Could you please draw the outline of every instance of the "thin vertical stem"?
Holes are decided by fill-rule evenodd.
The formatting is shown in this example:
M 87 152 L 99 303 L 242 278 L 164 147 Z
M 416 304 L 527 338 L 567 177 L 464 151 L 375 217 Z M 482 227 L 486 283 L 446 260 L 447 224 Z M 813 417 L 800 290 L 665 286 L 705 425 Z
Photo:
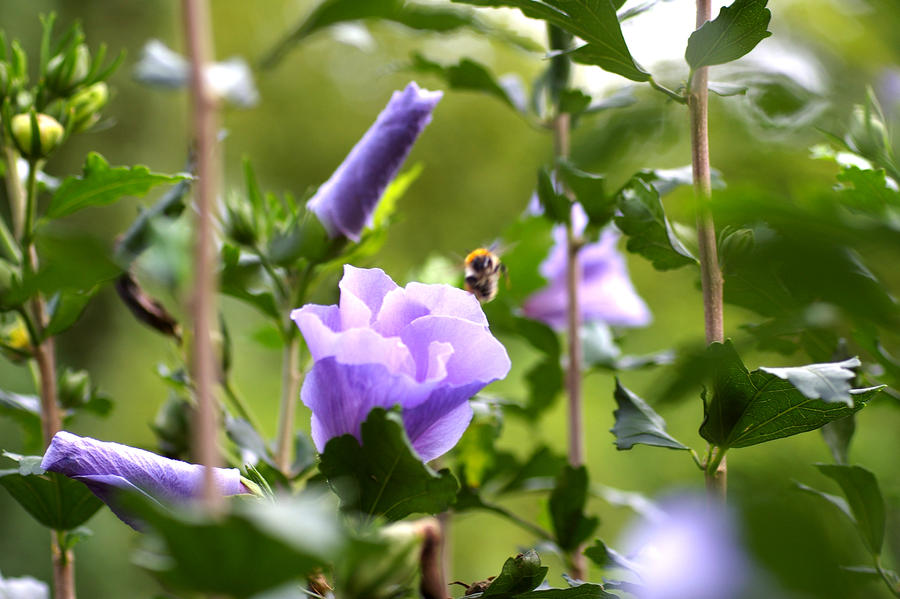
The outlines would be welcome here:
M 74 552 L 70 549 L 66 549 L 64 543 L 64 537 L 65 533 L 61 531 L 51 531 L 51 543 L 53 567 L 54 599 L 76 599 L 74 580 Z
M 53 437 L 63 426 L 57 398 L 57 380 L 54 339 L 43 334 L 48 322 L 44 298 L 38 293 L 30 302 L 31 315 L 29 329 L 38 376 L 38 383 L 40 394 L 42 435 L 45 449 L 49 445 Z M 37 173 L 40 161 L 30 160 L 26 186 L 23 190 L 15 167 L 7 173 L 7 190 L 13 194 L 25 193 L 21 196 L 10 195 L 11 207 L 16 206 L 13 212 L 14 225 L 17 231 L 17 238 L 23 241 L 23 251 L 27 269 L 35 273 L 39 266 L 39 258 L 33 242 L 38 189 L 37 184 Z M 64 546 L 64 532 L 51 531 L 51 558 L 53 566 L 53 587 L 54 599 L 75 599 L 74 568 L 74 556 L 72 551 Z M 15 153 L 7 150 L 7 160 L 15 163 Z M 15 177 L 15 183 L 10 183 L 9 177 Z
M 217 443 L 217 415 L 214 393 L 217 371 L 216 355 L 211 336 L 212 328 L 215 324 L 215 303 L 216 279 L 214 267 L 214 227 L 213 223 L 218 178 L 216 138 L 217 128 L 217 100 L 205 74 L 205 67 L 212 59 L 212 42 L 208 3 L 204 0 L 183 0 L 183 13 L 187 46 L 191 68 L 190 80 L 193 109 L 192 117 L 195 137 L 198 181 L 195 188 L 196 222 L 196 239 L 194 267 L 194 289 L 191 302 L 194 347 L 193 370 L 198 406 L 194 427 L 195 451 L 199 462 L 205 465 L 203 500 L 209 511 L 216 511 L 221 507 L 222 497 L 215 483 L 213 467 L 218 466 L 220 458 Z
M 285 342 L 282 359 L 282 392 L 278 426 L 276 457 L 276 464 L 281 471 L 288 475 L 292 461 L 293 435 L 297 398 L 299 390 L 300 376 L 298 363 L 300 348 L 300 341 L 296 334 L 292 334 L 290 339 Z
M 716 234 L 711 209 L 711 186 L 708 129 L 708 67 L 701 67 L 692 73 L 688 103 L 690 115 L 693 178 L 697 207 L 697 226 L 704 313 L 706 343 L 720 342 L 724 340 L 723 308 L 723 280 L 717 257 Z M 706 470 L 706 484 L 709 494 L 724 500 L 727 487 L 727 466 L 723 455 L 717 466 Z M 700 28 L 711 17 L 710 0 L 697 0 L 696 27 Z

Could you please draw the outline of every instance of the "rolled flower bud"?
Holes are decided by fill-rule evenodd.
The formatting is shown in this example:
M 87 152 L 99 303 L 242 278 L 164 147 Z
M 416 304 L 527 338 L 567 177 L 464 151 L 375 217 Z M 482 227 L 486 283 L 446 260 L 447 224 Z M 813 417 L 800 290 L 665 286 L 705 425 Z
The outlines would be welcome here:
M 71 51 L 75 55 L 59 54 L 50 59 L 47 65 L 47 85 L 54 91 L 61 94 L 69 92 L 86 78 L 90 72 L 91 62 L 90 52 L 85 44 L 79 44 Z
M 333 174 L 318 190 L 307 206 L 319 218 L 331 237 L 342 235 L 354 241 L 359 241 L 361 232 L 369 224 L 382 193 L 397 173 L 419 135 L 430 121 L 432 112 L 443 94 L 422 89 L 413 81 L 404 90 L 394 92 L 387 106 Z
M 21 153 L 25 156 L 31 158 L 43 158 L 49 155 L 63 140 L 65 132 L 63 126 L 55 119 L 48 115 L 39 113 L 35 115 L 39 136 L 38 140 L 33 140 L 32 119 L 31 114 L 19 114 L 12 117 L 10 124 L 13 138 Z
M 89 128 L 99 120 L 99 113 L 108 101 L 109 95 L 108 86 L 103 82 L 98 82 L 79 91 L 69 99 L 68 107 L 71 112 L 71 119 L 72 131 L 79 132 Z
M 83 483 L 99 498 L 107 504 L 117 516 L 132 527 L 137 523 L 120 505 L 116 494 L 123 491 L 138 491 L 164 504 L 182 503 L 201 496 L 205 466 L 169 459 L 140 449 L 111 442 L 104 442 L 60 430 L 53 438 L 42 460 L 41 469 L 56 472 Z M 222 495 L 231 495 L 249 493 L 249 488 L 244 485 L 238 469 L 214 468 L 215 483 Z

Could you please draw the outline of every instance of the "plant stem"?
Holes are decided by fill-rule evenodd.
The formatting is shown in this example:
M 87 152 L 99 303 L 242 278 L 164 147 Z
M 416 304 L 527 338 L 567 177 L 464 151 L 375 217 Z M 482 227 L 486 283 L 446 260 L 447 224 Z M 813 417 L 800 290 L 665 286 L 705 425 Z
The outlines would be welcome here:
M 568 461 L 574 467 L 582 466 L 585 461 L 583 414 L 581 387 L 582 365 L 582 353 L 580 332 L 579 275 L 578 253 L 582 242 L 576 237 L 570 217 L 566 223 L 566 287 L 567 309 L 567 338 L 568 346 L 566 372 L 566 384 L 568 400 Z M 559 111 L 559 104 L 553 121 L 554 153 L 557 159 L 565 159 L 569 157 L 571 120 L 569 113 Z M 568 556 L 571 567 L 570 575 L 575 579 L 582 580 L 586 579 L 586 560 L 582 552 L 582 547 L 578 547 Z M 569 58 L 564 54 L 551 59 L 559 62 L 554 70 L 562 75 L 556 83 L 559 88 L 554 91 L 558 101 L 559 90 L 567 86 L 570 72 Z M 551 48 L 565 50 L 572 40 L 569 36 L 558 36 L 551 25 L 549 33 Z M 567 196 L 572 199 L 570 191 L 563 189 Z
M 74 552 L 70 549 L 66 549 L 64 543 L 66 534 L 62 531 L 51 531 L 51 543 L 53 567 L 54 599 L 76 599 L 74 579 Z
M 702 67 L 693 72 L 689 84 L 688 104 L 690 116 L 693 179 L 697 206 L 697 226 L 704 313 L 706 343 L 720 342 L 724 340 L 723 312 L 723 280 L 717 257 L 716 234 L 711 209 L 711 186 L 708 129 L 708 67 Z M 727 492 L 727 466 L 723 455 L 714 467 L 706 469 L 706 485 L 709 495 L 724 500 Z M 696 28 L 700 28 L 711 17 L 710 0 L 696 0 Z
M 195 188 L 196 220 L 196 242 L 194 260 L 194 287 L 191 306 L 194 334 L 193 376 L 196 386 L 198 410 L 194 428 L 194 448 L 199 462 L 205 466 L 203 494 L 204 504 L 209 511 L 216 512 L 221 508 L 222 497 L 215 483 L 213 468 L 219 464 L 220 458 L 217 443 L 217 422 L 216 403 L 213 397 L 217 371 L 215 350 L 211 338 L 212 328 L 215 324 L 215 300 L 216 282 L 214 264 L 214 218 L 218 176 L 217 159 L 217 101 L 205 74 L 206 65 L 210 63 L 212 55 L 212 44 L 208 5 L 206 0 L 182 0 L 187 48 L 191 67 L 190 81 L 193 109 L 192 117 L 196 147 L 198 180 Z
M 18 155 L 8 139 L 9 143 L 4 144 L 4 155 L 6 163 L 6 174 L 5 178 L 6 182 L 7 193 L 9 200 L 11 217 L 15 239 L 20 240 L 23 238 L 24 232 L 26 205 L 26 199 L 25 192 L 18 171 Z
M 900 588 L 897 584 L 888 574 L 883 567 L 880 556 L 875 556 L 875 563 L 876 569 L 884 582 L 893 596 L 900 598 Z
M 46 306 L 42 296 L 38 293 L 30 302 L 31 318 L 26 318 L 32 343 L 34 358 L 38 368 L 40 382 L 41 420 L 44 446 L 47 447 L 55 434 L 60 430 L 62 425 L 61 416 L 57 400 L 57 383 L 55 359 L 55 343 L 52 337 L 44 338 L 44 329 L 47 324 Z M 33 229 L 37 200 L 37 179 L 38 161 L 33 160 L 28 163 L 30 169 L 26 187 L 24 223 L 25 227 L 22 237 L 25 242 L 24 251 L 27 257 L 27 269 L 36 273 L 39 266 L 37 251 L 33 243 L 34 233 Z
M 294 421 L 300 380 L 298 365 L 300 349 L 300 340 L 296 334 L 291 334 L 289 339 L 285 341 L 282 360 L 282 392 L 278 426 L 276 454 L 276 466 L 288 477 L 292 459 Z

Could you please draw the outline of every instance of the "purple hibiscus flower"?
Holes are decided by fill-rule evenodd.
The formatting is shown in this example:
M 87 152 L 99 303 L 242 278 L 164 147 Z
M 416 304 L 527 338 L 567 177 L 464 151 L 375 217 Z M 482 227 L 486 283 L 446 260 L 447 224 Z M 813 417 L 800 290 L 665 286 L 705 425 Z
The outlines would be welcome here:
M 664 513 L 658 518 L 630 528 L 626 533 L 625 547 L 640 576 L 643 587 L 636 595 L 642 599 L 733 599 L 741 596 L 749 577 L 751 565 L 741 546 L 733 519 L 725 507 L 700 496 L 683 496 L 665 502 L 662 506 Z
M 133 527 L 135 520 L 120 510 L 115 501 L 116 493 L 123 490 L 138 491 L 164 503 L 179 503 L 198 496 L 202 493 L 203 477 L 203 466 L 170 459 L 136 448 L 112 442 L 105 442 L 60 431 L 53 438 L 42 460 L 41 469 L 59 473 L 84 483 L 99 498 L 107 504 L 118 517 Z M 238 469 L 216 468 L 216 480 L 222 494 L 231 495 L 251 492 L 243 485 Z
M 338 305 L 306 305 L 290 314 L 300 329 L 315 362 L 302 387 L 301 399 L 312 411 L 312 437 L 320 452 L 330 438 L 350 433 L 359 438 L 361 424 L 373 408 L 401 405 L 405 430 L 422 461 L 430 461 L 451 449 L 463 434 L 473 415 L 468 400 L 490 382 L 506 377 L 511 365 L 505 348 L 492 335 L 480 305 L 472 294 L 452 286 L 411 283 L 401 289 L 381 269 L 361 269 L 345 264 Z
M 630 280 L 624 258 L 616 248 L 620 233 L 611 225 L 603 231 L 598 242 L 584 245 L 578 253 L 578 262 L 580 273 L 578 289 L 582 323 L 601 322 L 609 325 L 634 327 L 647 325 L 652 319 L 649 309 L 636 292 Z M 548 256 L 539 267 L 539 272 L 549 281 L 546 286 L 528 297 L 523 304 L 523 313 L 530 318 L 541 321 L 558 330 L 564 329 L 567 321 L 566 255 L 566 236 L 564 227 L 558 225 L 553 231 L 555 243 Z M 574 204 L 572 210 L 573 226 L 577 235 L 584 231 L 588 218 L 580 204 Z
M 307 207 L 314 212 L 332 237 L 343 235 L 358 242 L 363 227 L 370 224 L 374 210 L 384 190 L 397 173 L 419 135 L 430 121 L 432 111 L 443 93 L 421 89 L 412 81 L 404 90 L 394 92 L 387 106 L 333 174 L 309 201 Z

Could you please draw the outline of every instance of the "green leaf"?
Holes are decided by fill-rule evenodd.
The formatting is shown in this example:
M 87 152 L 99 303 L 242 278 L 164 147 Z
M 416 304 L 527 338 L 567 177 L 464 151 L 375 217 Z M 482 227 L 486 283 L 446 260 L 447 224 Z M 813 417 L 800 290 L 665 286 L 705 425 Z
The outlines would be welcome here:
M 744 447 L 816 429 L 831 421 L 845 417 L 858 411 L 879 392 L 881 388 L 855 389 L 850 391 L 855 402 L 852 408 L 840 403 L 829 403 L 822 400 L 808 397 L 790 382 L 761 369 L 749 373 L 730 341 L 710 344 L 706 355 L 714 365 L 713 396 L 705 405 L 705 416 L 699 432 L 704 439 L 722 448 Z
M 183 213 L 185 206 L 185 198 L 190 190 L 192 182 L 191 178 L 185 178 L 172 188 L 150 208 L 145 210 L 142 209 L 138 216 L 117 242 L 115 250 L 116 260 L 126 269 L 152 242 L 154 235 L 154 221 L 158 219 L 175 220 Z
M 558 358 L 560 355 L 561 349 L 558 335 L 552 328 L 542 322 L 522 317 L 514 317 L 515 332 L 524 338 L 533 347 L 547 356 Z
M 0 415 L 6 416 L 18 422 L 23 434 L 26 451 L 40 451 L 42 442 L 41 416 L 40 401 L 37 396 L 29 395 L 22 395 L 6 391 L 0 390 Z
M 528 38 L 500 28 L 482 20 L 475 13 L 438 6 L 431 6 L 395 0 L 367 0 L 363 2 L 356 0 L 324 0 L 305 19 L 291 30 L 267 55 L 262 62 L 264 67 L 271 67 L 281 60 L 291 47 L 316 32 L 338 23 L 368 19 L 378 19 L 396 22 L 412 29 L 444 33 L 466 28 L 489 35 L 531 51 L 536 51 L 541 49 Z
M 692 70 L 711 65 L 721 64 L 735 60 L 750 52 L 759 42 L 772 34 L 767 29 L 771 16 L 770 11 L 765 8 L 768 0 L 735 0 L 734 4 L 722 8 L 715 19 L 707 22 L 690 36 L 685 54 L 686 59 Z
M 638 178 L 634 178 L 617 193 L 617 204 L 622 216 L 615 216 L 615 223 L 622 232 L 628 236 L 626 247 L 628 251 L 639 254 L 649 260 L 657 270 L 667 270 L 698 262 L 697 260 L 676 236 L 665 214 L 663 206 L 656 189 Z
M 532 482 L 538 479 L 554 478 L 565 466 L 567 462 L 563 456 L 557 455 L 547 446 L 537 447 L 529 457 L 515 472 L 512 478 L 500 489 L 499 493 L 508 493 L 527 490 Z
M 318 505 L 296 499 L 282 498 L 277 502 L 253 500 L 232 502 L 233 510 L 215 520 L 194 512 L 168 511 L 148 500 L 131 497 L 127 500 L 129 512 L 136 514 L 153 533 L 145 537 L 142 548 L 135 556 L 135 561 L 167 585 L 181 590 L 245 598 L 291 580 L 302 580 L 316 568 L 328 563 L 337 553 L 342 541 L 338 524 L 331 513 Z
M 524 112 L 524 106 L 503 87 L 486 66 L 468 58 L 462 58 L 457 64 L 445 66 L 439 63 L 427 59 L 421 54 L 417 52 L 412 55 L 411 69 L 418 72 L 432 74 L 443 80 L 448 87 L 455 90 L 478 91 L 493 96 L 510 107 L 520 112 Z
M 572 204 L 566 196 L 557 192 L 554 182 L 550 172 L 546 167 L 542 167 L 538 173 L 537 194 L 544 212 L 545 217 L 555 223 L 565 223 L 569 221 L 570 217 Z
M 771 368 L 763 367 L 759 369 L 789 382 L 808 398 L 819 399 L 829 403 L 843 402 L 849 407 L 853 408 L 854 400 L 850 394 L 851 386 L 850 382 L 857 374 L 850 368 L 858 368 L 861 364 L 860 360 L 855 357 L 841 362 L 827 363 L 785 368 Z
M 41 456 L 14 456 L 8 452 L 5 456 L 15 458 L 19 463 L 18 469 L 0 470 L 0 483 L 25 510 L 42 525 L 55 530 L 71 530 L 83 524 L 104 505 L 83 483 L 53 472 L 45 472 L 40 469 Z
M 613 395 L 619 408 L 614 411 L 615 424 L 611 431 L 616 437 L 615 443 L 618 450 L 625 450 L 630 449 L 636 444 L 641 444 L 681 450 L 689 450 L 690 448 L 681 443 L 666 432 L 666 425 L 664 419 L 658 414 L 641 398 L 623 386 L 616 377 L 616 387 Z
M 588 517 L 584 513 L 588 492 L 588 476 L 586 466 L 581 466 L 577 468 L 568 465 L 559 473 L 549 500 L 549 509 L 555 538 L 558 546 L 565 551 L 575 550 L 580 544 L 588 539 L 599 523 L 599 519 L 595 517 Z
M 152 188 L 158 185 L 178 182 L 189 177 L 185 174 L 171 175 L 153 173 L 146 166 L 125 167 L 110 167 L 107 161 L 99 154 L 91 152 L 87 157 L 82 177 L 67 177 L 54 194 L 46 214 L 47 218 L 57 218 L 65 216 L 87 207 L 110 204 L 125 196 L 143 196 Z
M 876 478 L 872 472 L 860 466 L 854 466 L 830 464 L 816 464 L 817 468 L 826 476 L 837 482 L 846 498 L 855 523 L 867 546 L 871 553 L 876 556 L 880 555 L 885 533 L 885 503 Z
M 371 516 L 382 515 L 389 520 L 397 520 L 413 513 L 436 514 L 446 509 L 453 501 L 459 485 L 448 469 L 436 473 L 420 461 L 406 436 L 401 417 L 396 413 L 377 408 L 371 411 L 361 428 L 362 445 L 353 435 L 348 434 L 329 440 L 321 456 L 320 470 L 340 498 L 344 509 L 355 510 Z
M 549 356 L 539 362 L 526 373 L 525 377 L 528 394 L 525 406 L 523 407 L 524 415 L 531 420 L 536 420 L 542 413 L 553 405 L 554 401 L 563 388 L 563 373 L 559 363 L 558 356 Z
M 845 204 L 851 208 L 881 218 L 889 208 L 900 208 L 900 192 L 888 186 L 886 174 L 883 169 L 872 170 L 868 169 L 862 169 L 856 166 L 845 166 L 836 178 L 842 184 L 841 197 Z
M 836 463 L 841 464 L 848 464 L 849 447 L 856 427 L 855 416 L 851 415 L 831 422 L 822 427 L 822 434 L 829 448 Z
M 15 306 L 39 292 L 49 297 L 61 291 L 89 293 L 93 291 L 95 287 L 118 276 L 123 271 L 112 259 L 106 244 L 92 237 L 60 235 L 42 229 L 37 237 L 36 242 L 41 260 L 41 265 L 39 271 L 24 277 L 20 284 L 12 289 L 0 299 L 0 305 Z M 72 317 L 70 312 L 65 319 Z
M 616 12 L 616 6 L 609 0 L 453 0 L 457 2 L 481 6 L 518 8 L 525 16 L 546 21 L 557 26 L 582 39 L 588 43 L 571 52 L 570 56 L 575 62 L 594 65 L 632 80 L 640 82 L 650 80 L 650 75 L 639 66 L 631 55 L 624 39 Z
M 602 586 L 594 583 L 583 583 L 567 588 L 553 588 L 531 591 L 515 595 L 516 599 L 619 599 L 616 595 L 605 592 Z
M 529 550 L 506 560 L 499 575 L 498 574 L 484 592 L 481 597 L 499 597 L 514 596 L 535 589 L 544 579 L 549 568 L 542 566 L 539 555 L 533 550 Z
M 574 194 L 577 200 L 583 207 L 588 217 L 590 226 L 599 229 L 603 227 L 611 221 L 614 215 L 616 207 L 616 197 L 605 193 L 605 180 L 603 176 L 597 175 L 580 170 L 567 161 L 558 161 L 558 170 L 560 177 Z
M 618 568 L 630 570 L 636 572 L 640 572 L 640 567 L 624 556 L 609 547 L 600 539 L 596 539 L 593 545 L 584 550 L 584 555 L 590 559 L 595 564 L 602 569 L 611 568 Z
M 75 324 L 83 312 L 88 303 L 95 293 L 97 289 L 90 289 L 82 291 L 63 291 L 54 296 L 48 304 L 48 310 L 50 314 L 50 320 L 43 332 L 44 338 L 55 336 L 63 332 Z

